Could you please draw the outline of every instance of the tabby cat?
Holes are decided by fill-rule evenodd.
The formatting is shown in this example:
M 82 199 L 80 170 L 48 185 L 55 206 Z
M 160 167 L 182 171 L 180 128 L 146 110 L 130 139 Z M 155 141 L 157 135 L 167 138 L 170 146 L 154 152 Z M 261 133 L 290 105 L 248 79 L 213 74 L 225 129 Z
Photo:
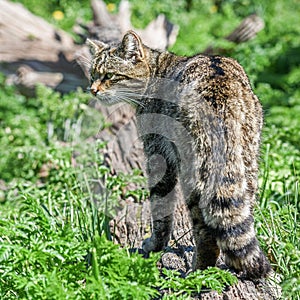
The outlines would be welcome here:
M 238 271 L 245 277 L 254 279 L 268 276 L 270 265 L 259 245 L 254 229 L 253 210 L 258 189 L 258 161 L 261 129 L 263 121 L 262 108 L 257 97 L 253 93 L 248 79 L 242 67 L 232 59 L 219 56 L 198 55 L 191 57 L 180 57 L 168 52 L 154 50 L 144 45 L 138 35 L 132 31 L 128 31 L 119 44 L 113 46 L 97 41 L 88 40 L 93 56 L 91 67 L 91 93 L 104 103 L 113 104 L 121 101 L 130 103 L 136 108 L 137 124 L 147 160 L 153 228 L 152 236 L 143 242 L 143 249 L 146 253 L 163 250 L 167 245 L 172 230 L 173 212 L 176 197 L 175 186 L 181 187 L 190 214 L 196 246 L 193 261 L 193 269 L 202 269 L 215 264 L 221 250 L 224 255 L 226 265 Z

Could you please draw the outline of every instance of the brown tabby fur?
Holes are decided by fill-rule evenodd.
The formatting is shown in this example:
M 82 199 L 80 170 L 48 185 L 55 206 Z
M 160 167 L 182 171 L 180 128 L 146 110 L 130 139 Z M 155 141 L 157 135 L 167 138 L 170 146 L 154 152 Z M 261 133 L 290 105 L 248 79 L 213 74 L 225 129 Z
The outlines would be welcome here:
M 253 93 L 248 79 L 242 67 L 233 59 L 217 56 L 197 55 L 193 57 L 180 57 L 168 52 L 162 52 L 151 49 L 144 45 L 136 33 L 128 31 L 119 45 L 110 46 L 98 41 L 88 41 L 93 55 L 91 70 L 91 92 L 104 103 L 113 104 L 122 101 L 128 102 L 136 107 L 137 121 L 146 154 L 153 222 L 153 235 L 144 241 L 143 248 L 145 252 L 164 250 L 171 235 L 174 203 L 176 198 L 175 185 L 180 184 L 190 213 L 196 245 L 193 263 L 194 269 L 215 265 L 220 249 L 224 254 L 226 264 L 249 278 L 266 277 L 270 270 L 270 265 L 260 248 L 254 229 L 253 209 L 258 189 L 257 179 L 260 136 L 263 120 L 262 109 L 258 99 Z

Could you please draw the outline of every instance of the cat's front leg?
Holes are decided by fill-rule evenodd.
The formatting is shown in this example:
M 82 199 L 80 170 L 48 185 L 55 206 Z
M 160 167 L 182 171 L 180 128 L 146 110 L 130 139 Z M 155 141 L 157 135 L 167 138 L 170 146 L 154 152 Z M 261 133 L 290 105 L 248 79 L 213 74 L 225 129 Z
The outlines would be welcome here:
M 164 214 L 161 213 L 164 211 L 157 213 L 156 208 L 152 209 L 152 233 L 151 237 L 144 240 L 142 246 L 144 252 L 146 253 L 162 251 L 167 245 L 170 238 L 173 222 L 173 214 L 171 211 Z M 152 208 L 154 205 L 155 207 L 155 203 L 151 203 Z M 168 215 L 164 215 L 168 213 L 170 214 Z
M 165 178 L 161 181 L 154 187 L 150 189 L 150 200 L 152 219 L 152 234 L 150 238 L 145 239 L 142 246 L 144 251 L 147 253 L 152 252 L 162 251 L 167 245 L 170 238 L 173 222 L 173 216 L 174 208 L 176 200 L 176 193 L 175 188 L 177 179 L 175 174 L 173 174 L 173 178 Z
M 142 246 L 145 253 L 161 251 L 166 247 L 170 238 L 173 222 L 173 215 L 176 198 L 177 170 L 178 166 L 170 161 L 168 158 L 161 155 L 155 154 L 148 159 L 147 163 L 150 191 L 150 199 L 152 219 L 152 234 L 150 238 L 145 239 Z

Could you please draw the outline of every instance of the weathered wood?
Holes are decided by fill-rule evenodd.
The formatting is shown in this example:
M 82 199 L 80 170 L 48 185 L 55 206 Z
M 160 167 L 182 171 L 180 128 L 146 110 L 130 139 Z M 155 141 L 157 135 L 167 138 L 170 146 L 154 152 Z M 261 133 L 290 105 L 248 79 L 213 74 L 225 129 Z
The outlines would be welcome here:
M 74 51 L 74 43 L 72 38 L 67 34 L 64 31 L 56 29 L 44 20 L 32 14 L 20 4 L 11 2 L 4 0 L 0 0 L 0 28 L 1 32 L 0 36 L 1 50 L 0 60 L 3 62 L 12 63 L 18 60 L 28 61 L 32 60 L 52 62 L 56 62 L 58 57 L 59 53 L 63 52 L 71 55 Z
M 254 38 L 257 34 L 259 32 L 264 28 L 264 21 L 260 17 L 255 14 L 252 14 L 244 19 L 229 35 L 224 38 L 225 39 L 232 42 L 237 44 L 241 43 L 246 42 Z M 212 45 L 210 45 L 202 52 L 205 54 L 219 54 L 224 52 L 223 49 L 217 48 Z
M 61 92 L 68 92 L 79 87 L 86 89 L 88 85 L 88 71 L 90 55 L 86 45 L 77 45 L 67 33 L 54 27 L 41 18 L 32 14 L 20 4 L 4 0 L 0 0 L 0 71 L 8 76 L 8 83 L 17 85 L 24 94 L 31 96 L 34 92 L 34 88 L 37 83 L 43 83 Z M 93 9 L 94 21 L 85 27 L 86 31 L 80 32 L 84 42 L 87 37 L 100 39 L 108 42 L 119 41 L 126 30 L 134 29 L 130 21 L 130 9 L 127 1 L 121 2 L 119 14 L 115 15 L 109 14 L 103 1 L 99 0 L 92 0 L 91 4 Z M 156 47 L 164 49 L 176 40 L 178 28 L 168 22 L 164 16 L 160 16 L 143 30 L 137 30 L 144 39 Z
M 224 39 L 226 39 L 235 43 L 242 43 L 254 38 L 257 34 L 259 32 L 264 28 L 264 22 L 260 17 L 255 14 L 252 14 L 243 20 L 239 26 L 231 33 Z
M 90 37 L 109 43 L 119 41 L 126 31 L 132 29 L 140 35 L 145 44 L 158 49 L 164 50 L 175 42 L 178 32 L 178 26 L 175 25 L 169 22 L 163 14 L 159 15 L 156 19 L 149 23 L 145 29 L 138 29 L 133 26 L 130 21 L 131 17 L 130 5 L 127 0 L 122 0 L 120 4 L 118 14 L 114 15 L 109 14 L 104 3 L 98 0 L 92 0 L 92 5 L 94 18 L 94 22 L 87 27 L 89 32 Z
M 63 31 L 55 28 L 44 20 L 32 14 L 20 4 L 11 2 L 4 0 L 0 0 L 0 71 L 8 76 L 8 82 L 15 84 L 26 94 L 32 95 L 36 84 L 41 82 L 62 92 L 67 92 L 79 86 L 86 87 L 88 82 L 81 69 L 75 62 L 74 53 L 81 47 L 76 45 L 71 37 Z

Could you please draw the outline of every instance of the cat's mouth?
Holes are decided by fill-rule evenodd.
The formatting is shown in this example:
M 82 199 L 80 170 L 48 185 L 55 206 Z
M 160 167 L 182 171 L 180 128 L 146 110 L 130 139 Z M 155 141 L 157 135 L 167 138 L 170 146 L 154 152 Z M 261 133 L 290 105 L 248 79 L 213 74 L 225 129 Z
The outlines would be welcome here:
M 90 88 L 90 92 L 96 97 L 96 99 L 100 100 L 101 102 L 102 103 L 106 105 L 112 105 L 118 102 L 119 102 L 116 96 L 116 91 L 113 89 L 109 89 L 103 83 L 97 85 L 93 83 Z
M 110 82 L 108 80 L 104 82 L 100 81 L 101 80 L 96 80 L 91 84 L 90 91 L 94 96 L 98 96 L 102 93 L 106 91 L 110 86 Z

